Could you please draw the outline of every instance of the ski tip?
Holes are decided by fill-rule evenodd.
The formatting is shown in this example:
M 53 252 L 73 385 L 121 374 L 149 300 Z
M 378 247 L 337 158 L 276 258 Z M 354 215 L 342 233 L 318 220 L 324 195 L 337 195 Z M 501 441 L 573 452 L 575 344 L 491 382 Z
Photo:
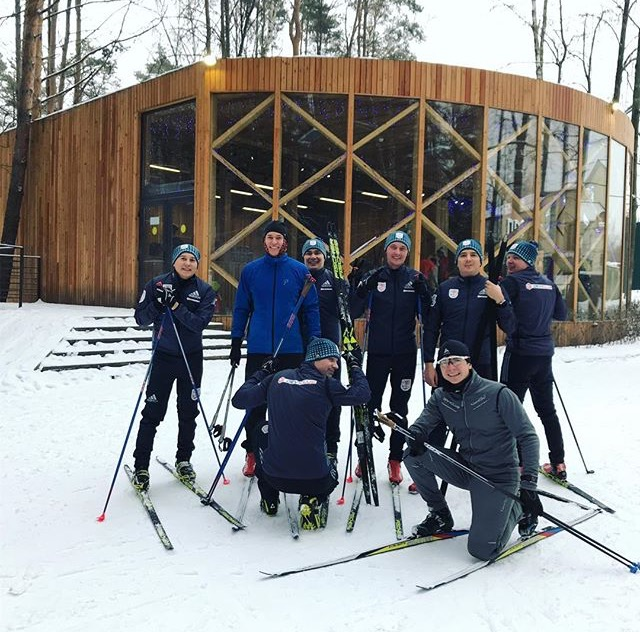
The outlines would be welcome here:
M 345 501 L 345 499 L 346 498 L 342 497 L 338 499 L 336 503 L 338 505 L 344 505 Z
M 104 522 L 106 517 L 105 513 L 103 513 L 97 517 L 96 520 L 98 522 Z

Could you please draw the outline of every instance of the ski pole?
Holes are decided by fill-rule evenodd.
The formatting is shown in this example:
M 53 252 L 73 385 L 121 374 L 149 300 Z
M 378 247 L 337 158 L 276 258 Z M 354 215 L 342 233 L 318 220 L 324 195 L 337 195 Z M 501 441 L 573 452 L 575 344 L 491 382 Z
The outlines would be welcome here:
M 594 470 L 588 469 L 576 435 L 561 394 L 558 386 L 554 376 L 553 382 L 560 401 L 570 428 L 584 467 L 587 474 L 591 474 L 594 473 Z
M 229 446 L 229 449 L 213 481 L 210 489 L 206 497 L 201 502 L 206 505 L 211 501 L 214 492 L 237 443 L 240 434 L 248 419 L 251 409 L 248 409 L 236 432 Z M 282 345 L 296 318 L 299 310 L 304 300 L 315 281 L 312 275 L 308 274 L 298 299 L 287 322 L 285 330 L 271 359 L 276 358 Z
M 132 429 L 141 400 L 152 369 L 154 358 L 158 343 L 161 337 L 163 330 L 162 322 L 156 339 L 153 345 L 150 361 L 140 389 L 134 409 L 117 464 L 114 473 L 103 510 L 96 520 L 102 523 L 106 517 L 106 512 L 115 484 L 116 479 Z
M 349 450 L 348 448 L 347 459 L 345 465 L 345 471 L 341 495 L 337 501 L 337 505 L 343 505 L 345 501 L 345 491 L 347 482 L 352 482 L 351 468 L 353 447 L 353 441 L 354 427 L 355 423 L 352 409 L 350 429 Z M 350 474 L 347 476 L 347 471 Z
M 557 518 L 543 511 L 540 515 L 594 548 L 607 555 L 616 561 L 625 566 L 633 573 L 637 573 L 640 568 L 640 562 L 633 562 L 605 545 Z M 486 485 L 521 504 L 523 504 L 519 496 L 494 484 L 490 481 L 470 468 L 449 456 L 427 442 L 422 443 L 427 450 L 449 462 Z M 378 419 L 393 430 L 399 432 L 409 439 L 414 439 L 413 435 L 390 419 L 377 412 Z
M 425 362 L 424 359 L 423 336 L 423 328 L 422 305 L 421 300 L 419 295 L 417 293 L 416 297 L 417 301 L 417 311 L 419 323 L 419 343 L 421 367 L 421 377 L 423 400 L 423 407 L 426 407 L 427 400 L 426 395 L 426 389 L 424 379 Z
M 185 352 L 183 346 L 171 309 L 167 308 L 165 312 L 169 315 L 169 319 L 172 325 L 185 364 L 192 388 L 192 397 L 194 393 L 205 424 L 207 428 L 208 433 L 214 452 L 217 462 L 220 467 L 221 463 L 212 434 L 212 428 L 209 424 L 200 398 L 200 389 L 196 386 L 190 366 Z M 224 481 L 225 485 L 229 484 L 230 481 L 225 476 Z
M 234 375 L 236 367 L 233 366 L 228 377 L 225 385 L 223 389 L 219 403 L 211 423 L 213 437 L 218 437 L 218 443 L 220 450 L 224 452 L 228 450 L 230 440 L 225 436 L 228 417 L 229 407 L 233 386 Z M 227 395 L 227 399 L 224 420 L 221 425 L 216 423 L 225 398 L 225 394 Z

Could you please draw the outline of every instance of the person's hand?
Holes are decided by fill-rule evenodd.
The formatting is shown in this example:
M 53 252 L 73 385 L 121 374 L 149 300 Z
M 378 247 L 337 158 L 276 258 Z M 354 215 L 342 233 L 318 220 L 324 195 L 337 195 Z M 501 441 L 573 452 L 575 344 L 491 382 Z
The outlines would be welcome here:
M 430 292 L 425 276 L 420 272 L 412 279 L 411 284 L 416 293 L 422 297 L 428 297 Z
M 270 357 L 262 364 L 261 369 L 269 374 L 276 373 L 278 369 L 278 362 L 277 358 Z
M 377 285 L 379 281 L 383 280 L 383 272 L 385 268 L 381 267 L 370 271 L 363 276 L 361 281 L 358 287 L 364 287 L 368 291 L 373 290 Z
M 505 302 L 506 300 L 503 293 L 502 288 L 498 285 L 494 283 L 489 280 L 487 280 L 485 284 L 485 290 L 488 297 L 492 299 L 495 303 L 499 305 Z
M 241 359 L 241 352 L 242 338 L 232 338 L 231 346 L 231 350 L 229 358 L 231 366 L 235 368 L 239 366 Z
M 411 426 L 408 430 L 412 438 L 407 438 L 407 444 L 409 448 L 411 456 L 421 456 L 427 449 L 424 444 L 426 443 L 428 438 L 421 429 L 415 426 Z
M 360 368 L 362 367 L 362 353 L 359 347 L 357 347 L 351 351 L 343 353 L 343 357 L 349 370 L 355 367 Z
M 166 286 L 161 283 L 158 283 L 155 288 L 155 300 L 159 307 L 171 307 L 176 301 L 175 294 L 175 290 L 170 286 Z
M 544 510 L 538 495 L 537 491 L 523 488 L 521 488 L 519 495 L 523 510 L 525 515 L 535 518 L 541 515 Z
M 426 362 L 423 377 L 426 383 L 433 388 L 436 388 L 438 385 L 438 377 L 436 369 L 433 362 Z

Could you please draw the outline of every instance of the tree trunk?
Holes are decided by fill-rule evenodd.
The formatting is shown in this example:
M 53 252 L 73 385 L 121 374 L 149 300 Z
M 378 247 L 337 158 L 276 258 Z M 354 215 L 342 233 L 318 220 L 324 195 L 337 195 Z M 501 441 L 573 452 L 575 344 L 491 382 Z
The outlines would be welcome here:
M 26 177 L 31 128 L 31 122 L 34 94 L 34 86 L 38 46 L 41 41 L 43 0 L 27 0 L 25 8 L 24 29 L 21 54 L 22 66 L 20 74 L 19 97 L 17 111 L 17 121 L 10 182 L 7 197 L 1 242 L 7 244 L 16 244 Z M 0 300 L 6 300 L 8 293 L 12 268 L 12 257 L 0 257 Z
M 57 91 L 56 80 L 54 74 L 56 63 L 57 35 L 57 24 L 59 0 L 52 0 L 49 10 L 47 21 L 47 60 L 46 73 L 47 77 L 46 82 L 46 97 L 49 99 L 55 95 Z M 54 100 L 48 100 L 47 111 L 51 113 L 55 108 Z
M 81 0 L 75 0 L 76 31 L 75 48 L 75 60 L 76 64 L 74 68 L 74 81 L 73 104 L 77 104 L 81 102 L 82 92 L 81 76 L 82 74 L 82 65 L 80 62 L 82 54 L 81 46 L 82 38 L 82 32 L 81 28 L 82 24 L 81 7 L 82 9 Z
M 300 46 L 302 39 L 302 31 L 300 15 L 300 10 L 301 0 L 294 0 L 293 4 L 292 15 L 289 24 L 289 34 L 292 45 L 293 52 L 293 56 L 300 56 Z
M 68 53 L 70 38 L 70 30 L 72 0 L 67 0 L 67 4 L 65 12 L 65 32 L 61 52 L 60 68 L 66 68 L 68 59 Z M 61 72 L 59 76 L 58 85 L 58 95 L 55 100 L 55 105 L 52 111 L 60 111 L 63 107 L 67 72 Z
M 613 99 L 614 102 L 619 103 L 624 69 L 624 64 L 626 37 L 626 32 L 629 18 L 630 4 L 630 0 L 624 0 L 620 35 L 618 47 L 618 53 L 616 67 L 616 73 L 614 82 Z
M 637 216 L 638 200 L 637 195 L 639 194 L 637 185 L 638 173 L 638 158 L 639 144 L 638 131 L 640 123 L 640 28 L 638 34 L 638 43 L 636 53 L 633 98 L 631 112 L 631 121 L 636 133 L 634 137 L 634 157 L 631 172 L 631 215 L 629 225 L 630 230 L 628 239 L 629 245 L 628 252 L 629 260 L 628 270 L 632 270 L 635 254 L 635 248 L 637 245 L 634 238 Z M 631 292 L 628 292 L 627 304 L 630 304 L 631 298 Z

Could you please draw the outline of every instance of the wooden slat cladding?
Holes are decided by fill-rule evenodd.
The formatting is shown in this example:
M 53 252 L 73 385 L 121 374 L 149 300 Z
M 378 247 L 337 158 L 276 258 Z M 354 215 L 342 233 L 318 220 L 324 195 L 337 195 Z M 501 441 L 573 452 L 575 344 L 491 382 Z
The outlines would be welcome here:
M 211 94 L 222 92 L 305 92 L 398 97 L 422 98 L 521 111 L 575 124 L 612 137 L 633 151 L 634 132 L 628 118 L 621 112 L 612 112 L 608 103 L 569 88 L 522 77 L 483 70 L 408 61 L 302 57 L 292 58 L 226 59 L 210 69 L 199 63 L 34 122 L 27 187 L 18 242 L 25 244 L 29 253 L 43 256 L 43 297 L 45 301 L 126 306 L 136 299 L 139 214 L 141 116 L 144 112 L 189 99 L 195 99 L 198 130 L 196 146 L 195 239 L 202 245 L 208 243 L 211 159 Z M 13 131 L 0 136 L 0 218 L 2 222 L 10 172 Z M 203 252 L 203 266 L 209 266 L 209 252 Z

